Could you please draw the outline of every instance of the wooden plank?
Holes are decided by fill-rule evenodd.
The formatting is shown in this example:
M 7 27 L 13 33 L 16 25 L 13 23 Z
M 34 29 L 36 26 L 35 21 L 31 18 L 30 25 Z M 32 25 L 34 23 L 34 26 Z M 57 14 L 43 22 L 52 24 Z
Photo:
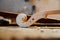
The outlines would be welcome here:
M 0 12 L 2 12 L 12 14 L 17 14 L 19 13 L 15 12 L 3 11 L 0 10 Z
M 41 27 L 29 28 L 23 28 L 17 27 L 19 28 L 6 27 L 0 27 L 0 38 L 7 39 L 12 39 L 10 38 L 14 37 L 18 39 L 23 39 L 27 37 L 30 38 L 41 38 L 45 39 L 54 38 L 60 38 L 60 27 L 53 27 L 55 28 L 51 27 L 50 28 L 48 27 Z

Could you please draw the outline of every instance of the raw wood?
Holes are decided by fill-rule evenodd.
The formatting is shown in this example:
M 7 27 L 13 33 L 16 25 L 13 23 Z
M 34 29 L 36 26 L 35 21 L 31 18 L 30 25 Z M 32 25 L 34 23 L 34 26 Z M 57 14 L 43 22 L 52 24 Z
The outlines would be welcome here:
M 34 26 L 36 27 L 26 28 L 19 28 L 21 27 L 17 28 L 7 27 L 0 27 L 0 38 L 7 39 L 9 39 L 13 37 L 20 39 L 23 39 L 27 37 L 30 38 L 41 38 L 45 39 L 52 38 L 60 38 L 60 27 L 38 27 Z

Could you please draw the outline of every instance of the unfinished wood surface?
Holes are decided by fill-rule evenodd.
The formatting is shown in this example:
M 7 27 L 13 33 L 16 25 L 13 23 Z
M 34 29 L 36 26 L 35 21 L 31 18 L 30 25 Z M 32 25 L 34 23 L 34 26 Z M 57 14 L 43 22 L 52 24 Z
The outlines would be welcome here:
M 48 11 L 46 15 L 46 18 L 55 19 L 56 20 L 60 20 L 60 10 L 57 10 L 53 11 L 48 12 L 50 11 Z
M 18 12 L 15 12 L 3 11 L 0 10 L 0 12 L 2 12 L 12 14 L 16 14 L 17 16 Z
M 19 39 L 23 39 L 28 37 L 29 38 L 41 38 L 45 39 L 54 38 L 60 38 L 60 27 L 53 27 L 55 28 L 51 27 L 36 27 L 36 25 L 34 29 L 34 27 L 28 28 L 23 28 L 17 27 L 19 28 L 9 27 L 0 27 L 0 38 L 7 39 L 11 39 L 13 37 Z

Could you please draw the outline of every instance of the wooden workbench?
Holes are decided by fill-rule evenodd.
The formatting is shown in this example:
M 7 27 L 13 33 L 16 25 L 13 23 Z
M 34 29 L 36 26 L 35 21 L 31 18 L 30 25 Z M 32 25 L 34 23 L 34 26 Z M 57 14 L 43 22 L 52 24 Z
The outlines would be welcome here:
M 46 27 L 48 26 L 44 27 L 40 27 L 34 26 L 35 27 L 26 28 L 14 27 L 0 27 L 0 39 L 3 38 L 1 39 L 8 40 L 13 38 L 14 39 L 27 39 L 25 38 L 29 39 L 27 38 L 34 39 L 38 38 L 43 39 L 55 39 L 60 38 L 60 27 Z

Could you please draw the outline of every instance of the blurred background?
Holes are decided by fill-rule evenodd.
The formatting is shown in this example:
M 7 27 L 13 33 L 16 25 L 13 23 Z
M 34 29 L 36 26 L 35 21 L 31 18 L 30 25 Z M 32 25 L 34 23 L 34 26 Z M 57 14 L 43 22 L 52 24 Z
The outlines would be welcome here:
M 16 24 L 16 16 L 22 12 L 28 15 L 28 19 L 33 14 L 40 11 L 43 11 L 43 10 L 51 10 L 51 12 L 48 12 L 50 14 L 51 13 L 51 14 L 57 14 L 60 15 L 60 0 L 0 0 L 0 16 L 4 18 L 2 18 L 3 20 L 8 21 L 7 23 L 9 23 L 9 24 Z M 58 19 L 60 19 L 60 16 L 58 17 L 56 15 L 53 17 L 53 16 L 52 17 L 51 16 L 49 16 L 49 19 L 51 18 L 52 19 L 55 17 L 55 19 L 56 21 L 60 22 L 60 20 L 59 21 L 57 20 L 56 19 L 58 18 Z M 56 10 L 53 13 L 52 10 Z M 2 22 L 0 21 L 0 25 L 3 21 Z M 51 21 L 51 22 L 55 22 L 55 21 Z M 40 21 L 41 22 L 40 20 L 38 22 Z M 43 19 L 43 20 L 45 20 Z M 42 22 L 44 22 L 42 21 Z M 56 17 L 57 17 L 57 18 Z M 1 19 L 1 18 L 0 19 Z M 6 24 L 5 25 L 6 25 Z

